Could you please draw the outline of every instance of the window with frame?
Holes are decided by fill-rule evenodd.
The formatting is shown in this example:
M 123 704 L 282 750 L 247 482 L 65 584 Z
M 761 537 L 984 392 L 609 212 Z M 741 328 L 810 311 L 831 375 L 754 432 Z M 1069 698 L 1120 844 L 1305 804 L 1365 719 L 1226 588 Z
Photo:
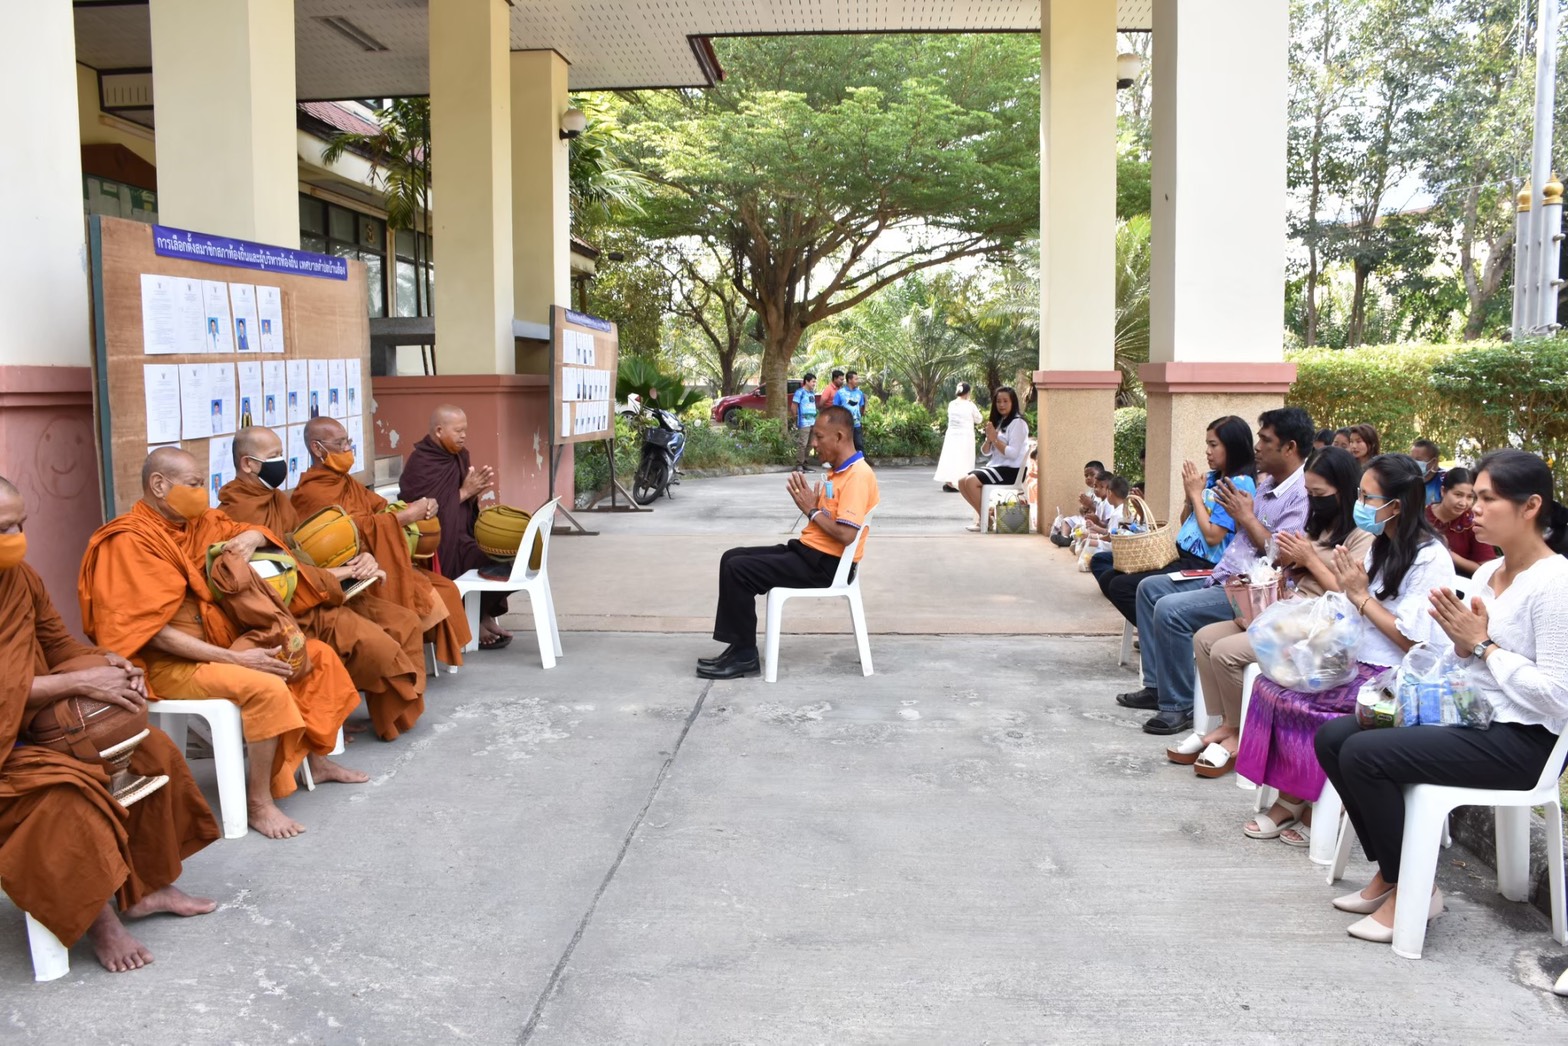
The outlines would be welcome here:
M 433 314 L 434 273 L 431 236 L 400 228 L 395 234 L 395 316 L 428 316 Z
M 308 250 L 363 262 L 367 269 L 368 310 L 371 317 L 387 316 L 386 225 L 384 220 L 302 194 L 299 198 L 301 248 Z

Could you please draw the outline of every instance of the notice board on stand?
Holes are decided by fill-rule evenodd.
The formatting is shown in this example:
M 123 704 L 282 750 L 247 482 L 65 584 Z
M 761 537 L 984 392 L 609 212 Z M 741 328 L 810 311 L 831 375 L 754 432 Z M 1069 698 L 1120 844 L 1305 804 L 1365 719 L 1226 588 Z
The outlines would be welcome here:
M 359 458 L 361 481 L 369 475 L 370 369 L 366 271 L 362 262 L 120 219 L 93 216 L 89 228 L 95 347 L 95 409 L 105 507 L 111 515 L 124 512 L 141 496 L 140 469 L 152 447 L 178 446 L 194 455 L 206 475 L 211 504 L 217 506 L 217 489 L 235 477 L 232 437 L 246 422 L 274 429 L 283 441 L 290 489 L 310 463 L 303 436 L 304 423 L 316 416 L 336 417 L 346 428 Z
M 551 425 L 553 445 L 608 440 L 614 438 L 615 400 L 618 371 L 618 331 L 615 323 L 555 305 L 552 309 L 551 332 Z

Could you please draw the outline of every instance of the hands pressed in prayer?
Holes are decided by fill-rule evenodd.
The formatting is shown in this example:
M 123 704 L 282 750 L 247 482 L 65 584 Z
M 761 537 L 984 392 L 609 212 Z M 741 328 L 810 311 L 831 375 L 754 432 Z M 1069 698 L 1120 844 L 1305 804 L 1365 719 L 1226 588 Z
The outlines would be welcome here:
M 821 489 L 821 484 L 811 484 L 802 473 L 790 472 L 786 483 L 787 489 L 798 508 L 803 512 L 809 514 L 817 505 Z
M 493 485 L 495 478 L 495 470 L 490 466 L 470 467 L 468 473 L 460 487 L 460 499 L 465 501 L 485 491 Z
M 1432 616 L 1454 644 L 1455 654 L 1463 658 L 1471 657 L 1476 646 L 1489 639 L 1489 615 L 1485 605 L 1479 597 L 1472 597 L 1468 604 L 1450 589 L 1434 589 L 1429 595 Z

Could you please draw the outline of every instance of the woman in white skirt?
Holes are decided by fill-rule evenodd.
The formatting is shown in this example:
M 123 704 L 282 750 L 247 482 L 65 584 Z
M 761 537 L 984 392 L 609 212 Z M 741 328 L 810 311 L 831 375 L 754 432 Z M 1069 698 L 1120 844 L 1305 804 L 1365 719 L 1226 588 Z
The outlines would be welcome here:
M 959 382 L 955 398 L 948 404 L 948 422 L 942 450 L 934 477 L 935 481 L 943 484 L 943 491 L 958 492 L 956 482 L 976 467 L 976 430 L 984 420 L 981 412 L 971 399 L 971 385 L 966 382 Z

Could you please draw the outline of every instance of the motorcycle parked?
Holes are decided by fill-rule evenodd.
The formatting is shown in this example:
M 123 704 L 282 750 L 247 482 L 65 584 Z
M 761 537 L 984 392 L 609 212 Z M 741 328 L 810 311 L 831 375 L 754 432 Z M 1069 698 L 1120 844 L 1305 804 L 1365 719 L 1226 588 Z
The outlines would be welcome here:
M 686 440 L 683 423 L 675 413 L 645 404 L 634 394 L 628 398 L 626 414 L 635 417 L 643 426 L 640 460 L 634 479 L 632 493 L 638 504 L 649 505 L 661 494 L 671 496 L 669 488 L 679 482 L 679 465 L 683 457 Z

